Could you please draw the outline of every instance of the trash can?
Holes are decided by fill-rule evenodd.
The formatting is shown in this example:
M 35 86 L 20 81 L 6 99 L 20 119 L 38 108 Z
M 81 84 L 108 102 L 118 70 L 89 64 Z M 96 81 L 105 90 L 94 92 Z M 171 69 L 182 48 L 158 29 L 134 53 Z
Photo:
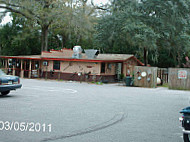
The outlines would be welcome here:
M 128 76 L 125 78 L 126 87 L 127 86 L 131 86 L 132 77 Z

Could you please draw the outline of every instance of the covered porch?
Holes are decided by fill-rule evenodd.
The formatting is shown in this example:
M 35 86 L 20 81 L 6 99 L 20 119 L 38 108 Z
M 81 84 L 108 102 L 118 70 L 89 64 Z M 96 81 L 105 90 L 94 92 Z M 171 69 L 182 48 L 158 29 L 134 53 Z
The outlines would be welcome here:
M 13 75 L 18 76 L 22 78 L 33 78 L 40 77 L 40 68 L 41 62 L 40 58 L 30 58 L 12 57 L 1 57 L 0 62 L 0 67 L 3 71 L 9 75 Z

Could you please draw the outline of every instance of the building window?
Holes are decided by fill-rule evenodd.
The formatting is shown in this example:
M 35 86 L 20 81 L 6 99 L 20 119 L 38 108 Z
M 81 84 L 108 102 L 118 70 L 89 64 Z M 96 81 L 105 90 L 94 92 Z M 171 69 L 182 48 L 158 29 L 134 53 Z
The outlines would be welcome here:
M 54 62 L 53 66 L 53 70 L 60 70 L 60 61 L 54 61 L 53 64 Z
M 101 63 L 101 73 L 105 73 L 105 63 Z

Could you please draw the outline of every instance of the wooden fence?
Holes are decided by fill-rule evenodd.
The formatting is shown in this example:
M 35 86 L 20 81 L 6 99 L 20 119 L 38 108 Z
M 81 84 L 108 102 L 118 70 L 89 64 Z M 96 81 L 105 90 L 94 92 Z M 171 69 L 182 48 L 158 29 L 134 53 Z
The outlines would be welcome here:
M 147 67 L 139 66 L 135 66 L 134 73 L 134 85 L 137 86 L 141 87 L 156 88 L 157 86 L 157 67 Z
M 190 90 L 190 69 L 186 68 L 169 68 L 169 89 L 173 89 L 186 90 Z

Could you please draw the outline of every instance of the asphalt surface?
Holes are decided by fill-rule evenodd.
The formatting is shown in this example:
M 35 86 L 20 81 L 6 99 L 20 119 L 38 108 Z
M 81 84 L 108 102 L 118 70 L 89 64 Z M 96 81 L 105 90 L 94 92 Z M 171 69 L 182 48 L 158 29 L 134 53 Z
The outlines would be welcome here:
M 7 97 L 0 97 L 0 142 L 183 142 L 181 125 L 178 119 L 180 115 L 179 111 L 183 108 L 190 105 L 190 91 L 183 91 L 169 90 L 166 88 L 158 88 L 154 89 L 131 87 L 122 86 L 121 84 L 106 84 L 100 85 L 75 82 L 35 80 L 36 79 L 20 79 L 23 85 L 22 89 L 12 91 Z M 7 127 L 8 123 L 12 124 L 12 128 Z

